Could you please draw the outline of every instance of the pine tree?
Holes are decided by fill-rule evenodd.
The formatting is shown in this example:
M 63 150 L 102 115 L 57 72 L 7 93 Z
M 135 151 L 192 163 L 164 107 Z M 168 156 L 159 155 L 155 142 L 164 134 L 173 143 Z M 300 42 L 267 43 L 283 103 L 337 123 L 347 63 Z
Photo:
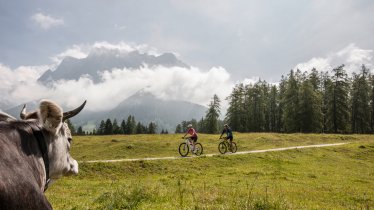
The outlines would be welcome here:
M 85 132 L 83 130 L 81 126 L 79 126 L 76 133 L 78 135 L 85 135 Z
M 113 122 L 112 126 L 113 124 L 113 134 L 120 134 L 121 133 L 121 129 L 118 124 L 116 119 L 114 119 Z
M 217 133 L 218 131 L 218 121 L 220 114 L 220 100 L 216 94 L 215 94 L 212 99 L 212 100 L 209 105 L 206 115 L 205 120 L 206 118 L 206 129 L 207 133 L 212 133 L 210 134 Z
M 274 84 L 271 88 L 269 96 L 269 101 L 268 105 L 269 113 L 269 130 L 267 131 L 274 132 L 278 132 L 279 130 L 279 116 L 278 118 L 279 111 L 278 100 L 277 102 L 278 96 L 278 91 L 276 86 Z
M 126 130 L 126 123 L 124 119 L 123 119 L 120 126 L 120 134 L 125 134 Z
M 182 128 L 181 124 L 178 124 L 176 127 L 175 133 L 182 133 Z
M 144 127 L 139 121 L 136 126 L 136 134 L 144 134 L 145 133 L 144 128 Z
M 105 123 L 105 127 L 104 132 L 105 135 L 109 135 L 113 134 L 113 125 L 110 119 L 108 118 Z
M 353 77 L 352 90 L 351 94 L 352 98 L 351 107 L 351 126 L 352 132 L 357 133 L 367 133 L 371 130 L 370 125 L 370 115 L 367 113 L 370 113 L 370 101 L 369 94 L 370 90 L 369 83 L 369 74 L 368 76 L 369 71 L 363 64 L 360 75 L 354 74 Z
M 320 132 L 322 129 L 322 118 L 321 101 L 321 97 L 319 93 L 315 90 L 315 86 L 313 84 L 310 80 L 307 80 L 302 83 L 300 90 L 300 104 L 299 108 L 300 118 L 300 126 L 301 132 Z
M 134 126 L 133 124 L 132 117 L 130 114 L 127 119 L 126 124 L 125 134 L 133 134 L 133 130 Z
M 283 99 L 284 105 L 284 127 L 286 132 L 299 132 L 300 130 L 299 117 L 299 99 L 298 94 L 299 82 L 297 81 L 293 70 L 291 70 L 286 86 L 285 94 Z
M 104 120 L 102 120 L 97 131 L 97 134 L 100 135 L 104 135 L 105 131 L 105 124 Z
M 205 126 L 205 122 L 203 116 L 199 122 L 198 120 L 197 127 L 198 131 L 201 133 L 205 133 L 206 131 Z
M 131 134 L 135 134 L 136 132 L 136 124 L 137 124 L 134 116 L 131 116 L 131 127 L 132 125 L 131 130 Z
M 243 84 L 239 84 L 234 87 L 234 88 L 232 92 L 228 98 L 227 98 L 229 102 L 229 106 L 227 110 L 225 121 L 229 124 L 230 124 L 230 127 L 242 133 L 245 129 L 244 116 L 245 118 L 244 101 L 244 88 Z M 207 120 L 206 118 L 205 121 Z
M 277 128 L 276 130 L 280 132 L 284 132 L 284 112 L 285 96 L 287 81 L 282 74 L 281 80 L 279 84 L 279 93 L 277 99 L 277 100 L 279 104 L 278 109 L 278 113 L 277 118 L 278 118 L 277 122 L 278 122 Z
M 150 122 L 148 126 L 148 133 L 151 134 L 155 134 L 156 132 L 156 124 L 152 122 Z
M 348 90 L 349 88 L 348 77 L 344 69 L 344 65 L 342 65 L 333 69 L 333 73 L 331 87 L 329 87 L 330 94 L 329 100 L 327 106 L 326 121 L 327 119 L 327 129 L 335 133 L 344 133 L 349 132 L 348 128 L 349 120 L 349 111 Z
M 332 81 L 330 77 L 328 76 L 328 72 L 322 72 L 320 73 L 321 83 L 321 89 L 322 99 L 321 103 L 322 117 L 322 131 L 323 133 L 327 132 L 331 132 L 332 131 L 328 129 L 331 127 L 327 118 L 329 102 L 332 96 Z
M 370 75 L 370 89 L 371 87 L 370 92 L 370 124 L 371 132 L 373 132 L 374 130 L 374 75 Z

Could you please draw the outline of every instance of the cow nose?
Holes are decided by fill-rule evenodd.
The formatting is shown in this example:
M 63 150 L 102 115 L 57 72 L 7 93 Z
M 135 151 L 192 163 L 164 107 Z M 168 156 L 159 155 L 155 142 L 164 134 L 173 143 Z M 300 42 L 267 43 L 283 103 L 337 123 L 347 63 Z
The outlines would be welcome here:
M 78 162 L 75 160 L 73 160 L 70 164 L 70 172 L 69 170 L 68 175 L 77 175 L 78 173 Z

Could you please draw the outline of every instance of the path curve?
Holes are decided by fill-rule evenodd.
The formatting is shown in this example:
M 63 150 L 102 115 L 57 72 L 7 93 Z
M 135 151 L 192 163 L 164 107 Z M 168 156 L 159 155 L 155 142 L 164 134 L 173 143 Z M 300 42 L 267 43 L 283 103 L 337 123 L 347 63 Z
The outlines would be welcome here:
M 142 161 L 164 160 L 170 160 L 183 159 L 190 158 L 207 157 L 211 157 L 221 155 L 223 154 L 214 153 L 216 154 L 208 154 L 200 156 L 195 156 L 179 157 L 181 156 L 175 157 L 164 157 L 144 158 L 124 159 L 104 160 L 79 161 L 81 162 L 86 163 L 102 163 L 121 162 Z M 347 144 L 349 143 L 333 143 L 331 144 L 319 144 L 315 145 L 297 146 L 281 148 L 268 149 L 260 150 L 243 151 L 234 153 L 228 153 L 224 155 L 237 155 L 255 153 L 260 153 L 278 151 L 290 150 L 295 149 L 314 148 L 323 147 L 338 146 Z

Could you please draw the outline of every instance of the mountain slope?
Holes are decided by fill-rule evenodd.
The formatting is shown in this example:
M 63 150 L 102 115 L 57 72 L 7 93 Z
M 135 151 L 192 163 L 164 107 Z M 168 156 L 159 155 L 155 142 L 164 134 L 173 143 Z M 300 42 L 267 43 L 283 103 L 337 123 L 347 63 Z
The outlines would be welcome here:
M 118 106 L 111 110 L 107 111 L 102 111 L 96 112 L 83 109 L 81 113 L 71 119 L 72 123 L 76 126 L 83 126 L 85 130 L 89 130 L 90 131 L 100 124 L 101 120 L 112 119 L 117 119 L 119 124 L 123 119 L 126 120 L 129 115 L 134 116 L 137 122 L 140 122 L 147 126 L 150 122 L 154 122 L 158 125 L 157 130 L 159 131 L 167 129 L 170 132 L 174 132 L 176 125 L 184 120 L 196 119 L 198 120 L 205 115 L 207 108 L 203 106 L 185 101 L 167 100 L 159 99 L 150 93 L 140 91 L 121 102 Z M 5 112 L 17 118 L 18 118 L 23 105 L 22 104 L 6 110 Z M 27 102 L 27 111 L 30 112 L 38 108 L 38 101 Z M 63 107 L 64 112 L 69 109 Z M 86 106 L 89 106 L 89 100 Z
M 100 74 L 106 70 L 111 70 L 115 68 L 121 69 L 126 68 L 132 69 L 139 68 L 145 65 L 151 66 L 162 66 L 171 67 L 176 66 L 189 68 L 189 66 L 176 58 L 175 54 L 169 53 L 165 53 L 159 56 L 156 56 L 147 54 L 143 54 L 137 51 L 133 51 L 128 53 L 121 53 L 115 50 L 108 50 L 101 52 L 92 53 L 87 57 L 82 59 L 78 59 L 71 57 L 66 57 L 54 71 L 48 70 L 37 80 L 44 84 L 48 84 L 54 81 L 61 80 L 78 80 L 82 76 L 87 76 L 93 79 L 94 82 L 101 82 Z
M 130 97 L 123 101 L 115 108 L 108 113 L 108 116 L 113 119 L 114 118 L 127 118 L 128 115 L 133 115 L 137 121 L 144 123 L 154 122 L 158 124 L 158 129 L 168 129 L 169 132 L 174 132 L 175 126 L 179 123 L 184 120 L 189 120 L 193 118 L 198 120 L 205 115 L 207 108 L 203 106 L 185 101 L 167 100 L 158 99 L 152 94 L 141 91 Z

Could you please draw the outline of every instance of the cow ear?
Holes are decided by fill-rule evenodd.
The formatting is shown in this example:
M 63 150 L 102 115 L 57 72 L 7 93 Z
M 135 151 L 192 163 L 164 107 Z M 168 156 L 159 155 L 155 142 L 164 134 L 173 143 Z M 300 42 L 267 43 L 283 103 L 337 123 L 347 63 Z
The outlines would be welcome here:
M 55 103 L 51 101 L 47 100 L 42 100 L 40 103 L 40 115 L 43 127 L 53 134 L 56 134 L 62 124 L 63 113 L 61 107 L 60 107 Z

